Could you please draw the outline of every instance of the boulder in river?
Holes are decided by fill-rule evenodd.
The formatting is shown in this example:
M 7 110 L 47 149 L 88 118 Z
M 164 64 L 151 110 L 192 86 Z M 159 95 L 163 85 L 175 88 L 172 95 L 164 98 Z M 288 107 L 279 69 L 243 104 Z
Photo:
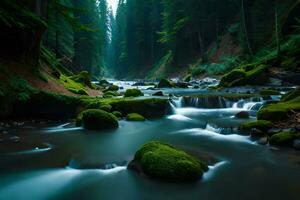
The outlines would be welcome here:
M 157 91 L 159 92 L 156 92 L 152 95 L 155 96 L 164 96 L 163 92 L 161 91 Z
M 253 129 L 257 129 L 263 132 L 267 133 L 267 131 L 271 129 L 273 127 L 273 123 L 269 121 L 261 120 L 256 120 L 258 121 L 248 122 L 244 123 L 240 125 L 240 128 L 241 130 L 249 132 L 250 131 Z
M 137 89 L 130 89 L 126 90 L 126 91 L 124 95 L 124 97 L 135 97 L 144 96 L 144 95 L 141 90 Z
M 242 111 L 238 113 L 235 115 L 235 118 L 240 119 L 248 119 L 250 116 L 248 112 L 246 111 Z
M 90 130 L 100 130 L 117 128 L 119 126 L 118 121 L 118 120 L 114 115 L 109 113 L 102 110 L 96 109 L 91 109 L 84 111 L 82 114 L 82 123 L 84 128 Z
M 170 145 L 152 141 L 145 144 L 141 149 L 136 152 L 134 159 L 129 165 L 128 168 L 137 172 L 142 173 L 152 178 L 170 182 L 182 182 L 195 181 L 199 180 L 202 176 L 204 172 L 208 171 L 208 166 L 202 161 L 190 155 L 185 152 L 174 147 Z
M 171 88 L 175 87 L 175 84 L 171 81 L 167 79 L 161 79 L 157 87 L 160 88 Z
M 293 142 L 296 138 L 297 140 L 297 134 L 292 133 L 288 132 L 280 132 L 280 133 L 273 135 L 270 139 L 270 143 L 271 145 L 282 146 L 286 146 L 291 147 L 293 144 Z
M 126 118 L 127 121 L 145 121 L 145 118 L 141 115 L 137 113 L 130 113 L 132 114 L 128 114 Z

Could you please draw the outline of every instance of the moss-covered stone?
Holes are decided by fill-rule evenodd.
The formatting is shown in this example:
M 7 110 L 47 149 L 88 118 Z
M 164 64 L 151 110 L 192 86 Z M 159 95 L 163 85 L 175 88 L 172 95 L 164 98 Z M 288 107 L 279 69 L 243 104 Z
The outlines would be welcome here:
M 291 91 L 284 95 L 281 101 L 283 102 L 287 102 L 292 100 L 300 96 L 300 87 L 297 87 L 297 88 Z
M 110 98 L 120 96 L 120 94 L 118 92 L 114 91 L 108 91 L 104 93 L 103 97 L 106 98 Z
M 88 87 L 93 88 L 90 77 L 89 73 L 87 71 L 83 71 L 78 74 L 70 77 L 70 79 L 71 79 L 76 82 Z
M 246 72 L 244 70 L 238 69 L 236 69 L 223 76 L 220 82 L 219 86 L 222 87 L 230 87 L 242 85 L 244 81 L 246 76 Z
M 99 109 L 107 112 L 111 112 L 112 108 L 112 106 L 108 104 L 104 104 L 100 106 Z
M 117 118 L 113 115 L 109 113 L 102 110 L 94 109 L 89 109 L 91 110 L 87 110 L 82 113 L 82 123 L 84 128 L 90 130 L 100 130 L 116 128 L 119 126 Z
M 144 96 L 144 94 L 140 91 L 142 90 L 136 89 L 130 89 L 126 90 L 126 91 L 124 95 L 124 97 L 135 97 Z
M 133 113 L 137 113 L 149 119 L 161 117 L 169 113 L 170 109 L 170 105 L 168 100 L 166 99 L 136 99 L 138 100 L 130 99 L 122 99 L 120 100 L 116 100 L 109 103 L 113 108 L 113 110 L 116 110 L 122 112 L 125 116 L 128 114 Z
M 164 96 L 163 92 L 161 91 L 157 91 L 159 92 L 156 92 L 152 95 L 155 96 Z
M 190 82 L 192 80 L 192 76 L 193 75 L 189 74 L 185 76 L 183 80 L 186 82 Z
M 72 88 L 68 88 L 69 91 L 75 94 L 84 95 L 88 95 L 88 93 L 83 89 L 79 89 L 79 90 Z
M 272 122 L 263 120 L 257 120 L 259 121 L 249 122 L 248 122 L 241 124 L 240 129 L 244 131 L 251 131 L 253 129 L 257 129 L 261 131 L 266 133 L 267 131 L 271 129 L 274 125 Z
M 157 87 L 160 88 L 171 88 L 175 87 L 175 84 L 171 81 L 167 79 L 161 79 Z
M 118 118 L 122 118 L 123 116 L 123 114 L 121 112 L 117 111 L 113 111 L 112 114 Z
M 265 84 L 269 80 L 267 72 L 267 68 L 264 64 L 259 66 L 247 69 L 244 67 L 237 69 L 235 69 L 222 77 L 222 78 L 219 85 L 221 87 L 231 87 L 249 85 L 261 85 Z
M 260 90 L 260 95 L 264 96 L 275 95 L 280 95 L 282 94 L 278 91 L 271 89 L 266 89 L 261 91 Z
M 115 85 L 112 85 L 110 86 L 106 89 L 103 91 L 105 93 L 109 91 L 118 91 L 119 89 L 119 87 Z
M 129 121 L 145 121 L 145 119 L 142 115 L 135 113 L 130 113 L 132 114 L 128 114 L 126 117 L 126 120 Z
M 273 135 L 270 139 L 270 143 L 271 145 L 282 146 L 292 146 L 293 144 L 294 139 L 298 138 L 297 137 L 297 134 L 289 132 L 280 132 L 280 133 Z
M 147 175 L 152 178 L 158 179 L 171 182 L 180 182 L 195 181 L 199 180 L 202 176 L 204 172 L 208 170 L 208 166 L 202 161 L 192 156 L 181 150 L 177 149 L 171 145 L 165 144 L 158 142 L 147 142 L 141 149 L 136 152 L 134 159 L 128 166 L 129 169 L 136 170 Z

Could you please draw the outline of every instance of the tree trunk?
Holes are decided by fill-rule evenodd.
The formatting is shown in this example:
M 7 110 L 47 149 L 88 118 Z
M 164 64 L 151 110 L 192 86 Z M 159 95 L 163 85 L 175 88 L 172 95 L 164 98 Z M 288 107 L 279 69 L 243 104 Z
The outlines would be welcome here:
M 246 19 L 246 15 L 244 3 L 244 0 L 241 0 L 241 4 L 242 20 L 243 28 L 245 36 L 246 44 L 250 55 L 251 55 L 252 57 L 253 53 L 250 43 L 247 29 Z
M 277 59 L 279 59 L 281 50 L 280 41 L 280 30 L 279 23 L 278 6 L 279 8 L 278 4 L 278 0 L 276 0 L 275 5 L 275 33 L 276 37 L 277 51 Z

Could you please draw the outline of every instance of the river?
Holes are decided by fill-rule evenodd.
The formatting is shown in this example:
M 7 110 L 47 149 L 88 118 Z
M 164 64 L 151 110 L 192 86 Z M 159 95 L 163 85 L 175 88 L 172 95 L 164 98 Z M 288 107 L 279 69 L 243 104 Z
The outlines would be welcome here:
M 100 132 L 92 132 L 77 128 L 70 127 L 68 123 L 36 125 L 13 130 L 14 134 L 26 140 L 45 144 L 37 148 L 16 152 L 4 152 L 0 154 L 0 200 L 68 200 L 81 199 L 96 200 L 103 199 L 112 200 L 125 199 L 134 200 L 169 199 L 176 200 L 203 199 L 210 200 L 229 199 L 258 200 L 262 199 L 283 200 L 295 200 L 300 198 L 300 153 L 291 149 L 280 149 L 268 146 L 260 146 L 248 136 L 242 135 L 236 128 L 241 122 L 246 121 L 234 118 L 235 113 L 248 109 L 252 116 L 249 120 L 255 120 L 256 113 L 263 101 L 254 100 L 231 102 L 226 102 L 222 107 L 218 104 L 206 106 L 205 102 L 195 99 L 187 104 L 183 102 L 183 98 L 174 98 L 172 102 L 173 114 L 160 119 L 143 122 L 134 122 L 120 121 L 120 127 L 116 130 Z M 194 154 L 201 154 L 209 159 L 210 170 L 204 174 L 203 178 L 195 183 L 164 183 L 144 177 L 126 169 L 126 165 L 133 157 L 136 150 L 146 142 L 156 140 L 172 144 Z M 169 89 L 165 93 L 206 93 L 209 91 L 188 89 L 183 90 Z

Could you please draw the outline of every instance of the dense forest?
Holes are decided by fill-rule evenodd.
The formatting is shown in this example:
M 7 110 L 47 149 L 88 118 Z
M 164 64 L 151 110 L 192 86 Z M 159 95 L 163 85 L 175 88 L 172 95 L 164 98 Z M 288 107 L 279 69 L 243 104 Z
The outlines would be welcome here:
M 78 199 L 83 200 L 114 199 L 163 199 L 186 200 L 202 199 L 217 200 L 221 199 L 266 200 L 299 199 L 300 170 L 300 0 L 0 0 L 0 200 L 21 200 Z

